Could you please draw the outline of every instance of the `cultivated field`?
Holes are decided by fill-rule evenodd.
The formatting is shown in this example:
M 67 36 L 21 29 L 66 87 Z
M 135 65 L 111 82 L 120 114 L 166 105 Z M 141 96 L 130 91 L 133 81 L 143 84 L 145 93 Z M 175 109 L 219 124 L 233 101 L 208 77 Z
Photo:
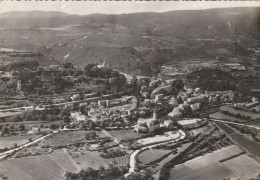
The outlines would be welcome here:
M 259 175 L 260 171 L 260 163 L 259 163 L 252 158 L 245 154 L 242 155 L 237 157 L 223 162 L 224 165 L 230 169 L 241 179 L 248 179 L 255 178 Z
M 0 149 L 7 147 L 8 148 L 12 147 L 16 142 L 18 146 L 23 144 L 28 143 L 30 138 L 33 139 L 40 137 L 39 135 L 24 135 L 20 136 L 16 135 L 18 136 L 12 136 L 0 137 Z
M 89 151 L 77 151 L 67 150 L 69 155 L 72 160 L 76 162 L 79 169 L 83 169 L 89 167 L 94 168 L 92 169 L 97 169 L 101 166 L 108 167 L 108 164 L 104 162 L 102 158 L 99 157 L 96 153 Z
M 139 154 L 138 155 L 138 161 L 144 164 L 146 164 L 153 161 L 158 159 L 171 152 L 171 150 L 157 149 L 149 149 L 144 151 Z
M 57 180 L 62 179 L 62 176 L 65 172 L 66 171 L 62 168 L 54 161 L 49 157 L 44 155 L 40 156 L 36 156 L 13 159 L 6 160 L 4 161 L 0 161 L 0 165 L 1 173 L 2 174 L 9 179 L 30 180 Z
M 48 145 L 55 147 L 65 146 L 77 143 L 77 142 L 81 142 L 85 140 L 85 137 L 86 131 L 61 131 L 63 132 L 59 132 L 50 137 L 45 140 L 42 141 L 43 144 Z
M 177 166 L 170 171 L 170 179 L 175 180 L 210 180 L 219 180 L 226 179 L 232 177 L 233 177 L 233 173 L 229 169 L 222 165 L 217 163 L 215 163 L 205 167 L 194 170 L 187 166 L 183 164 Z
M 201 168 L 206 167 L 210 165 L 218 162 L 222 160 L 233 156 L 239 154 L 243 152 L 243 151 L 236 146 L 232 145 L 213 152 L 214 153 L 207 154 L 203 156 L 200 156 L 189 161 L 185 163 L 184 164 L 188 167 L 194 170 L 200 169 Z
M 237 118 L 227 115 L 224 114 L 220 112 L 215 112 L 217 113 L 210 114 L 209 117 L 214 119 L 221 120 L 225 120 L 234 122 L 238 122 L 243 123 L 248 122 L 242 119 Z

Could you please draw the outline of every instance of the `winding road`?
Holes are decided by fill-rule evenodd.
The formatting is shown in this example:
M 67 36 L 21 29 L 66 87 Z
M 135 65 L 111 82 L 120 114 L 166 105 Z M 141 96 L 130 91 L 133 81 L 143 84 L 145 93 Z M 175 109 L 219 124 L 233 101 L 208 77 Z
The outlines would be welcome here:
M 129 171 L 128 173 L 124 175 L 126 177 L 130 175 L 135 172 L 136 162 L 136 156 L 141 152 L 145 150 L 150 149 L 159 145 L 160 145 L 170 142 L 176 142 L 185 138 L 186 134 L 182 130 L 178 130 L 178 131 L 180 134 L 180 135 L 177 139 L 169 140 L 163 142 L 159 142 L 155 144 L 151 145 L 148 145 L 144 147 L 133 152 L 130 156 L 130 166 Z

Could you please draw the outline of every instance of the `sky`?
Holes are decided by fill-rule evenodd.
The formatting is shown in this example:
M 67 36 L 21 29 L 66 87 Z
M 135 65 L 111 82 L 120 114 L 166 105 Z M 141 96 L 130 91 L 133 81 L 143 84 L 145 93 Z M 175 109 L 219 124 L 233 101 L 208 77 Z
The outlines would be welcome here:
M 177 10 L 195 10 L 215 8 L 238 7 L 260 7 L 260 1 L 205 1 L 150 1 L 120 1 L 122 2 L 114 1 L 46 1 L 16 1 L 4 0 L 0 2 L 0 13 L 11 11 L 32 11 L 36 10 L 47 11 L 59 11 L 64 12 L 70 14 L 75 14 L 82 15 L 98 13 L 113 14 L 133 13 L 138 12 L 163 12 Z

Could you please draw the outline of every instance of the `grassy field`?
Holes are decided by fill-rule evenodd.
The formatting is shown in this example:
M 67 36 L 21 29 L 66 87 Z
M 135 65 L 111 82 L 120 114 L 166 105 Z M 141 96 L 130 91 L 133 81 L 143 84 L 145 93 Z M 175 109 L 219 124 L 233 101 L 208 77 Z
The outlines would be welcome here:
M 7 147 L 8 148 L 12 147 L 16 142 L 18 146 L 26 143 L 29 142 L 29 138 L 34 139 L 40 137 L 40 135 L 24 135 L 20 136 L 12 136 L 0 137 L 0 149 Z
M 260 163 L 259 163 L 252 158 L 245 154 L 242 155 L 224 162 L 223 163 L 224 165 L 230 169 L 241 179 L 248 179 L 255 178 L 259 175 L 260 171 Z
M 159 143 L 160 142 L 172 140 L 176 139 L 180 137 L 180 133 L 177 131 L 170 131 L 172 132 L 168 132 L 163 135 L 157 135 L 153 137 L 143 138 L 138 140 L 137 142 L 144 145 L 155 143 Z
M 248 122 L 242 119 L 237 118 L 227 115 L 224 114 L 220 112 L 215 112 L 217 113 L 210 114 L 209 117 L 214 119 L 221 120 L 225 120 L 234 122 L 238 122 L 243 123 Z
M 108 164 L 104 162 L 102 158 L 99 157 L 96 153 L 89 151 L 76 151 L 68 150 L 68 154 L 69 154 L 71 159 L 76 162 L 79 169 L 83 169 L 89 167 L 94 168 L 92 169 L 97 169 L 101 166 L 108 167 Z
M 208 180 L 206 179 L 215 180 L 219 180 L 227 178 L 233 177 L 233 173 L 229 169 L 222 165 L 217 163 L 215 163 L 205 167 L 201 168 L 196 170 L 194 170 L 187 166 L 182 164 L 183 165 L 179 165 L 172 169 L 170 173 L 170 177 L 172 180 L 176 179 L 181 180 L 195 180 L 193 179 L 200 180 Z
M 185 163 L 184 164 L 188 167 L 194 170 L 209 166 L 210 165 L 214 163 L 216 163 L 222 160 L 238 154 L 242 153 L 242 150 L 238 148 L 239 147 L 233 145 L 233 146 L 226 147 L 219 150 L 215 151 L 212 153 L 204 155 L 205 156 L 200 156 L 189 161 Z
M 109 133 L 114 137 L 118 139 L 120 141 L 124 140 L 128 140 L 142 137 L 143 134 L 138 134 L 136 133 L 132 130 L 112 130 L 110 131 L 106 131 Z
M 153 161 L 158 159 L 167 154 L 170 152 L 171 152 L 171 150 L 157 149 L 150 149 L 146 150 L 140 153 L 137 158 L 139 159 L 137 160 L 144 164 L 146 164 Z

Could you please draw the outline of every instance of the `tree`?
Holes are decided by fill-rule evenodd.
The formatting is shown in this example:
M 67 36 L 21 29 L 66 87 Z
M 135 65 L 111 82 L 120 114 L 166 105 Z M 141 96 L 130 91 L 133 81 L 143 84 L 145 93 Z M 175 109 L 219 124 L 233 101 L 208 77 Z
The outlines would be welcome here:
M 24 124 L 20 124 L 18 127 L 19 132 L 20 131 L 24 131 L 25 129 L 25 128 Z
M 50 130 L 51 128 L 52 130 L 57 128 L 57 125 L 55 124 L 51 124 L 50 126 Z
M 71 62 L 67 62 L 63 64 L 64 69 L 68 69 L 73 68 L 73 64 Z
M 9 132 L 9 128 L 5 126 L 5 127 L 2 128 L 2 135 L 8 134 Z
M 67 115 L 66 114 L 63 118 L 64 123 L 69 124 L 70 122 L 70 117 Z
M 89 126 L 90 129 L 95 129 L 96 125 L 93 121 L 90 121 Z
M 104 127 L 106 126 L 104 121 L 103 120 L 100 124 L 100 128 L 102 129 L 106 128 Z

